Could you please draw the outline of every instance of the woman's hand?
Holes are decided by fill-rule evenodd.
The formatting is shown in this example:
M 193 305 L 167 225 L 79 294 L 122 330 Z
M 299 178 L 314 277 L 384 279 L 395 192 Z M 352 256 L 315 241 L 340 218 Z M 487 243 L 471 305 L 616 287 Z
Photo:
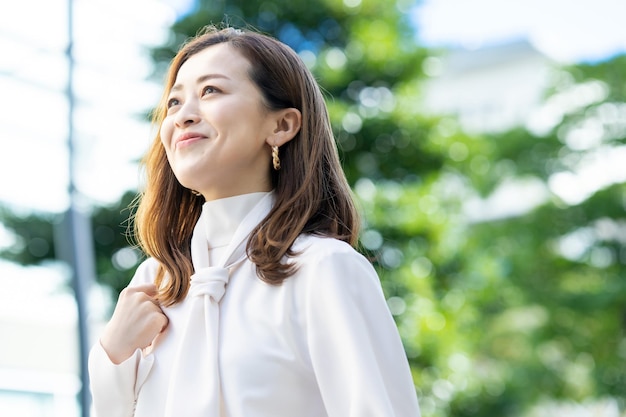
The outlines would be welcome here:
M 113 363 L 118 364 L 129 358 L 138 348 L 142 349 L 150 345 L 158 334 L 168 326 L 168 318 L 163 312 L 156 299 L 157 289 L 153 283 L 124 288 L 120 295 L 115 310 L 111 319 L 105 327 L 103 334 L 100 340 L 101 345 Z

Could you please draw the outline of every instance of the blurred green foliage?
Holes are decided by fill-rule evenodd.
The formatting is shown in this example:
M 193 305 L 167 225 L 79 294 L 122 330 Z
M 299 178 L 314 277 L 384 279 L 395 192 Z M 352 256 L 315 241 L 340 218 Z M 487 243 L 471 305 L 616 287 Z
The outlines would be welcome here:
M 361 0 L 353 1 L 323 0 L 312 7 L 308 0 L 233 1 L 200 0 L 194 10 L 173 24 L 170 41 L 153 51 L 155 74 L 159 79 L 178 46 L 205 24 L 226 21 L 235 26 L 251 25 L 280 39 L 301 54 L 324 89 L 345 170 L 361 205 L 365 221 L 360 243 L 375 263 L 404 342 L 425 417 L 522 416 L 539 401 L 559 399 L 578 401 L 612 395 L 624 409 L 626 386 L 626 340 L 623 335 L 626 315 L 624 264 L 626 260 L 626 185 L 620 180 L 593 190 L 576 200 L 566 200 L 554 186 L 556 178 L 571 178 L 587 162 L 603 152 L 618 152 L 626 137 L 626 57 L 619 56 L 601 63 L 562 68 L 546 95 L 545 104 L 561 103 L 558 122 L 542 134 L 519 127 L 497 134 L 467 135 L 451 117 L 426 117 L 419 112 L 425 78 L 420 65 L 429 52 L 415 43 L 415 30 L 407 19 L 412 1 Z M 98 279 L 118 292 L 127 284 L 141 255 L 129 245 L 125 232 L 133 191 L 112 207 L 95 207 L 93 217 Z M 54 258 L 52 235 L 57 216 L 35 215 L 23 217 L 4 209 L 0 214 L 5 226 L 18 236 L 18 244 L 3 251 L 3 257 L 27 265 Z M 500 186 L 518 181 L 532 181 L 543 186 L 547 198 L 537 207 L 522 214 L 478 220 L 467 215 L 467 201 L 491 195 Z M 596 128 L 596 141 L 585 146 L 575 141 L 575 132 L 591 125 Z

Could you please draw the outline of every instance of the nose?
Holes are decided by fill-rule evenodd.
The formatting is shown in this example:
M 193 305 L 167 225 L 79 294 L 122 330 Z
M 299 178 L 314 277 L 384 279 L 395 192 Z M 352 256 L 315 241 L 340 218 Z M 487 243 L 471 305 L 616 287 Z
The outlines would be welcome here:
M 176 114 L 175 121 L 177 127 L 183 127 L 195 124 L 200 120 L 199 112 L 197 103 L 193 100 L 188 100 L 184 102 L 184 103 Z

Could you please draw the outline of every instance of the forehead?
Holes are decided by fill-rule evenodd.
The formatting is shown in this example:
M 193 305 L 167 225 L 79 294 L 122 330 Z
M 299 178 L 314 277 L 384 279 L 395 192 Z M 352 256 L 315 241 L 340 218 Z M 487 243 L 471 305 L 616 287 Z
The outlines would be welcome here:
M 238 51 L 227 43 L 220 43 L 208 47 L 193 55 L 181 66 L 177 74 L 176 83 L 194 82 L 199 77 L 208 74 L 220 74 L 232 79 L 240 80 L 249 78 L 248 73 L 250 66 L 249 61 Z

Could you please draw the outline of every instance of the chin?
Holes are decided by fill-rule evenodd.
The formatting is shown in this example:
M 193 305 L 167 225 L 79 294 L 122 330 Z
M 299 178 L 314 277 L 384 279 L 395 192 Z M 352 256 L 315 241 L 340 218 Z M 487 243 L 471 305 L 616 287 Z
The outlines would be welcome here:
M 173 171 L 175 178 L 177 179 L 181 186 L 191 189 L 196 190 L 203 188 L 203 184 L 197 180 L 202 177 L 203 173 L 192 170 L 187 170 L 183 171 L 179 170 L 177 171 Z

